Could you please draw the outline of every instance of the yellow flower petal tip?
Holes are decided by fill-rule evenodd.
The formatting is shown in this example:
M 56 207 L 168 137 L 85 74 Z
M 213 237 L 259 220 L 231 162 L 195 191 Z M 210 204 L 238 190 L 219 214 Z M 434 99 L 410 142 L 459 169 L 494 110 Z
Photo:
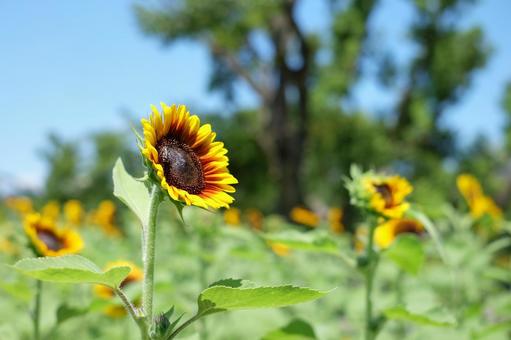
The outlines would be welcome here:
M 374 241 L 377 246 L 382 249 L 386 249 L 391 245 L 398 235 L 405 233 L 421 234 L 425 231 L 424 227 L 419 221 L 411 219 L 391 219 L 377 226 L 374 232 Z

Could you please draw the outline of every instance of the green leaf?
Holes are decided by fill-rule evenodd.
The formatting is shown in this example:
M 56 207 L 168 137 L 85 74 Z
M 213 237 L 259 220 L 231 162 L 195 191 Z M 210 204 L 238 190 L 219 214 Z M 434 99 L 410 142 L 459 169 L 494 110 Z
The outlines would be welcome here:
M 506 320 L 486 327 L 476 332 L 472 332 L 472 339 L 476 340 L 477 339 L 483 339 L 488 337 L 491 335 L 495 335 L 495 333 L 502 332 L 502 336 L 505 336 L 504 332 L 509 330 L 510 328 L 511 330 L 511 320 Z
M 13 297 L 21 301 L 28 302 L 32 300 L 33 294 L 33 289 L 24 282 L 4 282 L 0 281 L 0 289 L 7 293 Z
M 483 275 L 485 278 L 494 279 L 492 280 L 502 281 L 503 283 L 507 283 L 511 282 L 511 273 L 508 268 L 503 268 L 496 266 L 490 266 L 484 270 Z
M 284 327 L 270 332 L 263 337 L 262 340 L 312 340 L 317 339 L 314 330 L 310 324 L 303 320 L 299 319 L 294 319 Z
M 423 265 L 425 258 L 425 253 L 421 242 L 415 235 L 405 234 L 400 235 L 384 253 L 385 256 L 394 262 L 398 267 L 407 272 L 416 275 Z
M 444 315 L 428 315 L 431 314 L 437 314 L 439 313 L 433 312 L 427 314 L 419 314 L 411 312 L 400 306 L 385 309 L 384 313 L 385 317 L 390 320 L 396 320 L 412 322 L 420 325 L 440 327 L 452 327 L 456 326 L 456 322 L 454 318 L 450 315 L 446 315 L 445 313 L 441 313 Z
M 112 268 L 108 271 L 104 272 L 88 259 L 78 255 L 68 255 L 59 257 L 51 257 L 24 259 L 17 262 L 13 268 L 26 275 L 43 281 L 65 283 L 87 283 L 102 284 L 114 288 L 118 287 L 122 281 L 126 278 L 130 271 L 130 268 L 126 266 Z
M 143 225 L 148 224 L 149 214 L 150 193 L 144 183 L 139 181 L 134 178 L 127 172 L 121 159 L 119 158 L 116 162 L 113 171 L 113 178 L 114 190 L 113 194 L 133 211 Z
M 56 314 L 57 324 L 63 323 L 65 321 L 69 319 L 83 315 L 87 313 L 88 312 L 88 308 L 82 308 L 72 307 L 65 304 L 62 305 L 58 307 Z
M 253 283 L 249 281 L 236 279 L 227 279 L 215 283 L 201 293 L 198 299 L 198 315 L 204 315 L 231 310 L 266 308 L 276 308 L 311 301 L 322 297 L 328 293 L 328 291 L 320 291 L 307 288 L 296 287 L 291 285 L 272 287 L 258 287 Z

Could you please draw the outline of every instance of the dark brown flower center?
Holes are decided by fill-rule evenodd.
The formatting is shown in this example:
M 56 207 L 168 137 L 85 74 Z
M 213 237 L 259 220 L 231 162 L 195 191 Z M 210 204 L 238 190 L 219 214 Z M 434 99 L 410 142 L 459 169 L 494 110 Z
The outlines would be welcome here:
M 404 233 L 411 233 L 418 234 L 422 233 L 422 230 L 420 225 L 413 221 L 404 220 L 397 224 L 395 228 L 395 233 L 396 235 Z
M 189 146 L 172 138 L 166 137 L 159 141 L 156 148 L 159 156 L 159 160 L 163 167 L 166 180 L 171 185 L 184 190 L 191 194 L 197 194 L 201 193 L 205 186 L 203 171 L 199 158 Z
M 392 191 L 389 185 L 385 183 L 384 184 L 380 184 L 374 185 L 376 191 L 380 194 L 383 199 L 385 203 L 385 208 L 390 208 L 393 204 L 393 198 Z
M 61 239 L 56 235 L 52 232 L 47 230 L 37 230 L 37 235 L 40 240 L 45 244 L 48 249 L 53 251 L 57 251 L 63 248 L 63 243 Z

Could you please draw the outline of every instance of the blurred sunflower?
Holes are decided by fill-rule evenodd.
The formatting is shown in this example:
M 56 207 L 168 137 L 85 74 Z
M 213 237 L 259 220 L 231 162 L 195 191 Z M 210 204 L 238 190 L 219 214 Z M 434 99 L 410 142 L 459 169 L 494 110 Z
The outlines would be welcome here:
M 486 214 L 497 220 L 501 219 L 503 214 L 501 209 L 500 209 L 492 198 L 488 196 L 482 196 L 473 202 L 470 208 L 470 212 L 473 217 L 477 219 L 482 217 Z
M 424 231 L 424 227 L 421 223 L 416 220 L 410 219 L 393 219 L 385 222 L 377 226 L 375 230 L 374 237 L 375 244 L 382 249 L 388 248 L 396 238 L 399 235 L 405 233 L 422 234 Z
M 65 203 L 64 208 L 64 213 L 66 220 L 67 223 L 72 226 L 77 226 L 81 224 L 83 219 L 84 214 L 84 210 L 79 200 L 70 200 Z
M 409 205 L 404 198 L 412 192 L 413 188 L 407 180 L 399 176 L 386 176 L 382 177 L 378 176 L 374 177 L 370 176 L 364 179 L 365 190 L 369 193 L 370 201 L 370 207 L 376 212 L 387 218 L 401 218 L 408 209 Z
M 230 208 L 224 211 L 224 222 L 227 224 L 231 226 L 239 226 L 241 221 L 240 220 L 240 213 L 239 209 L 235 208 Z
M 195 205 L 206 209 L 210 207 L 216 209 L 222 207 L 228 208 L 235 199 L 227 193 L 232 193 L 236 191 L 231 185 L 239 182 L 229 172 L 227 168 L 229 162 L 223 142 L 214 141 L 217 133 L 212 132 L 210 123 L 201 126 L 198 116 L 190 114 L 185 105 L 178 106 L 174 105 L 170 107 L 161 102 L 164 117 L 153 105 L 150 120 L 142 119 L 144 138 L 144 145 L 141 149 L 142 153 L 154 169 L 163 189 L 167 191 L 170 197 L 174 200 L 183 202 L 187 205 Z
M 5 202 L 6 206 L 20 215 L 23 216 L 29 213 L 33 212 L 33 204 L 31 199 L 27 197 L 20 196 L 18 197 L 9 197 L 5 199 Z
M 250 226 L 255 230 L 259 231 L 262 230 L 264 216 L 260 210 L 252 208 L 246 211 L 246 217 Z
M 473 204 L 477 199 L 483 196 L 483 190 L 481 185 L 475 176 L 468 174 L 461 174 L 456 177 L 456 182 L 458 189 L 466 201 L 469 205 Z
M 5 238 L 0 238 L 0 252 L 9 255 L 18 255 L 20 251 L 17 245 L 10 241 L 9 239 Z
M 114 267 L 123 266 L 130 267 L 131 270 L 127 277 L 124 279 L 120 285 L 121 290 L 126 287 L 138 282 L 141 282 L 143 278 L 143 271 L 137 266 L 133 263 L 129 261 L 115 261 L 107 264 L 104 270 L 106 271 Z M 113 289 L 109 287 L 102 285 L 95 285 L 93 289 L 95 294 L 100 298 L 109 300 L 115 298 L 115 293 Z M 113 317 L 121 317 L 126 315 L 127 313 L 123 305 L 119 304 L 114 304 L 106 307 L 104 311 L 106 315 Z M 135 301 L 136 305 L 140 301 Z
M 291 251 L 290 248 L 286 245 L 282 243 L 274 242 L 270 242 L 268 243 L 272 251 L 277 255 L 283 257 L 290 255 Z
M 328 212 L 328 220 L 330 228 L 330 230 L 334 233 L 338 233 L 338 234 L 342 233 L 345 229 L 345 228 L 342 222 L 343 215 L 343 211 L 341 208 L 333 207 L 335 208 L 330 208 Z
M 314 228 L 318 225 L 320 220 L 318 215 L 312 211 L 303 207 L 295 207 L 291 210 L 290 214 L 290 218 L 293 222 L 304 225 L 309 227 Z
M 41 211 L 41 214 L 44 219 L 48 219 L 53 221 L 57 221 L 59 217 L 60 213 L 60 203 L 54 200 L 51 200 L 46 203 L 43 207 Z
M 44 217 L 36 213 L 26 215 L 24 223 L 24 229 L 29 238 L 36 253 L 41 256 L 58 256 L 78 253 L 83 247 L 83 242 L 79 234 L 73 230 L 68 229 L 64 230 L 57 229 L 55 221 Z
M 457 186 L 459 191 L 469 206 L 471 216 L 476 219 L 480 218 L 487 214 L 495 219 L 502 219 L 502 211 L 497 205 L 491 197 L 485 195 L 481 185 L 475 176 L 468 174 L 460 174 L 456 180 Z
M 115 222 L 117 209 L 115 203 L 110 200 L 102 200 L 95 211 L 92 211 L 90 219 L 92 223 L 100 227 L 107 235 L 116 237 L 122 234 L 121 230 L 117 226 Z

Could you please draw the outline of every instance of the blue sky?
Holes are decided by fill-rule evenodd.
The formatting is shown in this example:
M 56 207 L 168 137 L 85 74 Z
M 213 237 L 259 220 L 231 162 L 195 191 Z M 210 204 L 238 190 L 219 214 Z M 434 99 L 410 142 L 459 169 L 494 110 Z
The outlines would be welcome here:
M 133 1 L 103 1 L 99 0 L 77 1 L 0 1 L 0 42 L 3 50 L 0 59 L 0 106 L 2 121 L 0 125 L 0 141 L 7 153 L 0 164 L 0 187 L 25 186 L 37 186 L 44 178 L 46 170 L 37 152 L 47 144 L 47 136 L 50 130 L 68 139 L 77 139 L 104 128 L 125 128 L 125 121 L 120 112 L 128 110 L 138 117 L 146 115 L 150 104 L 162 101 L 187 103 L 197 113 L 222 107 L 222 98 L 207 92 L 207 84 L 210 66 L 207 51 L 197 44 L 182 42 L 166 49 L 158 40 L 143 35 L 138 28 L 132 11 Z M 463 25 L 481 24 L 495 50 L 488 66 L 474 78 L 474 83 L 463 102 L 450 111 L 445 123 L 458 131 L 461 141 L 466 143 L 478 134 L 483 134 L 498 142 L 503 121 L 499 105 L 504 85 L 511 77 L 511 46 L 509 17 L 511 2 L 498 0 L 483 0 L 463 18 Z M 371 24 L 378 38 L 404 59 L 411 51 L 406 46 L 405 26 L 413 16 L 406 0 L 384 0 Z M 394 94 L 383 91 L 370 78 L 357 85 L 352 105 L 370 111 L 390 105 Z M 298 12 L 299 19 L 309 31 L 324 28 L 328 23 L 324 21 L 326 8 L 322 1 L 303 0 Z M 240 86 L 238 104 L 251 105 L 256 101 L 245 86 Z

